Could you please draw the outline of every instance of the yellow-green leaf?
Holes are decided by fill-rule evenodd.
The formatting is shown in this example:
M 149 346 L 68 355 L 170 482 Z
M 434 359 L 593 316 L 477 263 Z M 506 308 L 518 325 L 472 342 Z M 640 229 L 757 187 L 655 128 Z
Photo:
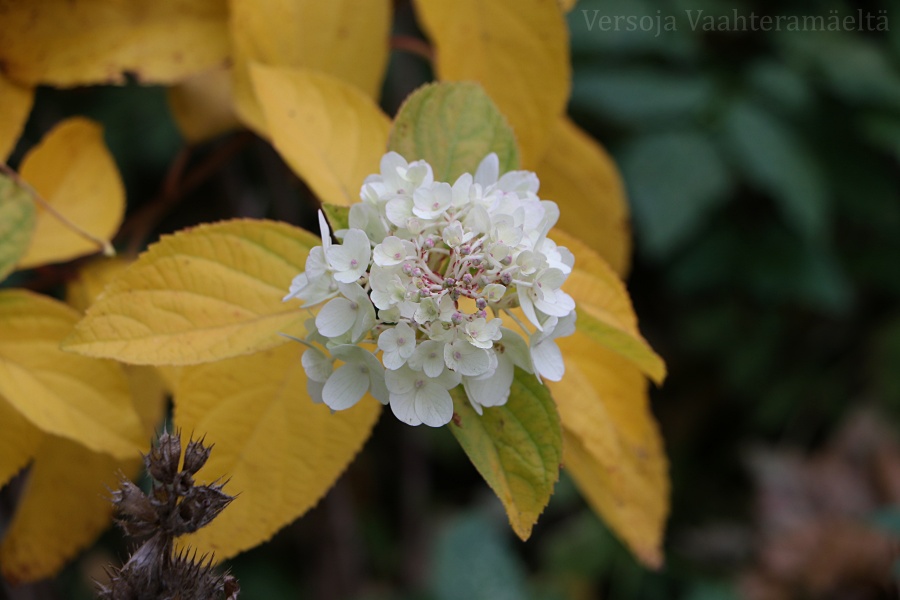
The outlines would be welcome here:
M 645 565 L 656 568 L 662 564 L 662 539 L 669 508 L 669 488 L 668 465 L 658 428 L 649 409 L 646 379 L 633 364 L 597 343 L 584 333 L 577 331 L 573 336 L 557 340 L 566 362 L 566 374 L 560 382 L 550 382 L 549 386 L 557 403 L 564 435 L 564 465 L 592 507 Z
M 282 303 L 293 278 L 304 269 L 308 249 L 320 243 L 319 238 L 290 225 L 270 221 L 234 220 L 203 225 L 166 236 L 147 250 L 122 275 L 111 282 L 64 343 L 66 349 L 90 356 L 111 358 L 134 364 L 175 365 L 195 364 L 250 353 L 286 342 L 279 332 L 300 335 L 304 334 L 303 322 L 309 315 L 297 309 L 297 302 Z
M 121 458 L 133 457 L 138 450 L 142 437 L 138 417 L 131 405 L 126 379 L 119 365 L 109 362 L 94 360 L 64 352 L 59 349 L 59 342 L 70 331 L 79 317 L 77 311 L 54 300 L 22 290 L 0 291 L 0 395 L 35 426 L 44 432 L 71 439 L 97 452 L 105 452 Z
M 390 136 L 389 149 L 397 152 L 409 161 L 423 159 L 432 165 L 436 180 L 453 182 L 462 173 L 474 173 L 480 162 L 490 151 L 498 154 L 501 173 L 518 168 L 519 160 L 515 135 L 503 116 L 481 86 L 473 82 L 432 84 L 421 87 L 408 97 L 398 112 Z
M 373 100 L 357 88 L 330 75 L 303 69 L 276 68 L 253 65 L 252 72 L 254 87 L 264 113 L 273 144 L 295 173 L 304 179 L 323 202 L 341 205 L 348 205 L 359 201 L 359 192 L 366 175 L 378 172 L 380 160 L 386 149 L 390 122 Z
M 0 2 L 0 61 L 6 74 L 13 80 L 31 85 L 46 84 L 62 87 L 102 83 L 125 83 L 126 73 L 145 83 L 169 83 L 224 61 L 229 53 L 226 0 L 155 0 L 151 2 L 122 2 L 118 0 L 42 0 L 38 2 Z
M 541 182 L 540 197 L 555 201 L 560 207 L 560 218 L 557 226 L 583 241 L 600 254 L 621 277 L 628 273 L 632 248 L 628 206 L 621 177 L 613 160 L 601 146 L 567 118 L 561 118 L 553 130 L 547 150 L 535 170 Z
M 28 248 L 35 228 L 36 214 L 35 206 L 30 194 L 5 175 L 0 174 L 0 282 L 4 279 L 15 267 Z
M 221 65 L 186 78 L 168 89 L 167 96 L 170 109 L 175 122 L 183 136 L 188 142 L 197 143 L 205 141 L 240 126 L 234 110 L 232 95 L 232 80 L 231 69 Z
M 101 127 L 87 119 L 71 118 L 61 123 L 48 133 L 44 139 L 25 156 L 19 173 L 52 207 L 51 211 L 39 203 L 37 211 L 37 221 L 31 245 L 19 262 L 18 268 L 29 268 L 49 263 L 68 260 L 102 250 L 99 244 L 76 230 L 82 231 L 100 240 L 109 240 L 119 228 L 124 212 L 124 188 L 114 160 L 105 145 Z
M 316 504 L 337 479 L 365 442 L 381 410 L 381 405 L 367 395 L 353 408 L 333 414 L 324 404 L 314 404 L 306 393 L 306 378 L 300 359 L 302 347 L 288 344 L 269 351 L 210 364 L 184 368 L 177 386 L 175 422 L 184 431 L 204 435 L 207 442 L 216 444 L 210 460 L 196 476 L 197 481 L 229 479 L 224 491 L 239 497 L 214 521 L 182 542 L 204 552 L 215 552 L 216 559 L 223 559 L 261 543 Z
M 10 404 L 0 396 L 0 489 L 20 470 L 30 461 L 40 444 L 43 434 L 23 416 Z
M 4 75 L 0 72 L 0 100 L 3 108 L 0 112 L 0 163 L 6 162 L 22 132 L 31 110 L 34 98 L 34 91 L 32 87 L 21 86 L 7 79 Z
M 349 228 L 349 207 L 325 203 L 321 207 L 326 217 L 332 231 L 336 231 Z
M 562 439 L 559 416 L 549 392 L 535 377 L 517 369 L 509 399 L 504 406 L 485 408 L 481 417 L 475 412 L 461 387 L 452 391 L 455 413 L 453 422 L 448 426 L 472 462 L 502 502 L 514 531 L 523 541 L 528 538 L 537 519 L 548 503 L 558 477 L 562 453 Z
M 665 363 L 653 350 L 640 333 L 634 311 L 625 285 L 604 259 L 583 243 L 559 230 L 553 230 L 551 236 L 556 242 L 572 251 L 575 257 L 575 267 L 563 287 L 576 301 L 577 320 L 576 326 L 598 343 L 628 359 L 657 383 L 662 383 L 666 375 Z
M 436 48 L 435 68 L 440 79 L 452 81 L 475 80 L 483 86 L 513 127 L 518 140 L 523 167 L 533 168 L 544 154 L 553 128 L 564 111 L 570 88 L 570 73 L 567 26 L 556 0 L 460 0 L 453 2 L 442 0 L 415 0 L 416 12 L 426 32 Z
M 257 102 L 250 71 L 251 63 L 280 67 L 306 68 L 331 75 L 355 87 L 371 98 L 378 98 L 387 63 L 392 12 L 391 0 L 367 0 L 363 2 L 348 0 L 298 0 L 286 3 L 279 0 L 230 0 L 232 34 L 234 57 L 234 87 L 236 110 L 247 125 L 265 136 L 273 127 L 267 127 L 263 111 Z

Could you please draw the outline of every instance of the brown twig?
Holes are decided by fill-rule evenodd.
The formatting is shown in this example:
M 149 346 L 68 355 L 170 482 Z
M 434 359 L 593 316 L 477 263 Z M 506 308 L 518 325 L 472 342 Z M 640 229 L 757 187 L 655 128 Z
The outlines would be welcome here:
M 229 160 L 254 137 L 250 132 L 240 132 L 230 138 L 185 175 L 184 173 L 192 153 L 190 146 L 184 149 L 176 156 L 165 177 L 159 195 L 131 215 L 123 226 L 117 238 L 128 237 L 129 241 L 126 254 L 136 254 L 144 244 L 150 234 L 170 211 L 190 192 L 206 180 Z
M 115 256 L 115 250 L 108 240 L 100 239 L 71 221 L 56 209 L 50 202 L 45 199 L 26 181 L 14 170 L 4 163 L 0 163 L 0 171 L 14 181 L 14 183 L 29 193 L 37 204 L 68 228 L 78 235 L 98 246 L 105 256 Z
M 404 35 L 392 36 L 390 44 L 391 49 L 407 52 L 418 56 L 424 59 L 430 63 L 434 62 L 434 51 L 431 45 L 423 40 L 412 36 Z

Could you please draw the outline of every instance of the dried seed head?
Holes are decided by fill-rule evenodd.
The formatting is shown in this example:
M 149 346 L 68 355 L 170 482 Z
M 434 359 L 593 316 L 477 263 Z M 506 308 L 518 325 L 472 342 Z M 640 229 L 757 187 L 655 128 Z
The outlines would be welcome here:
M 182 534 L 194 532 L 214 519 L 234 498 L 222 491 L 223 484 L 195 485 L 193 475 L 206 463 L 211 449 L 204 446 L 202 440 L 189 442 L 185 451 L 184 465 L 180 471 L 181 451 L 180 434 L 163 433 L 145 459 L 147 470 L 154 479 L 149 495 L 123 477 L 119 490 L 112 493 L 112 500 L 117 510 L 119 523 L 129 536 L 150 536 L 133 554 L 122 569 L 112 569 L 109 583 L 98 588 L 101 600 L 150 600 L 169 599 L 190 600 L 236 600 L 240 590 L 237 582 L 229 573 L 219 574 L 213 569 L 211 557 L 197 555 L 185 550 L 173 555 L 174 538 Z
M 173 532 L 177 535 L 193 532 L 209 523 L 232 501 L 233 497 L 226 494 L 217 486 L 199 486 L 192 489 L 190 494 L 179 503 L 173 522 Z
M 207 461 L 211 452 L 212 446 L 206 447 L 203 444 L 203 439 L 196 441 L 190 440 L 184 454 L 184 462 L 183 471 L 187 472 L 193 475 L 197 473 Z
M 164 432 L 159 438 L 158 443 L 150 452 L 145 458 L 145 463 L 150 474 L 153 478 L 165 484 L 173 483 L 178 470 L 181 453 L 181 442 L 179 433 L 171 434 Z
M 141 537 L 153 533 L 159 522 L 158 510 L 144 492 L 133 483 L 123 477 L 120 484 L 120 488 L 112 493 L 112 501 L 119 516 L 117 522 L 130 537 Z

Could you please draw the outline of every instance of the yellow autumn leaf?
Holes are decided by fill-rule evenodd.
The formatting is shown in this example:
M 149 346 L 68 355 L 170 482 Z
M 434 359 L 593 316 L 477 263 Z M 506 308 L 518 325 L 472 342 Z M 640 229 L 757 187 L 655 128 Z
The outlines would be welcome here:
M 140 473 L 143 462 L 136 448 L 133 457 L 120 461 L 106 454 L 97 453 L 63 438 L 39 433 L 36 448 L 33 452 L 34 465 L 29 473 L 25 488 L 18 502 L 18 508 L 0 545 L 0 574 L 11 582 L 29 582 L 51 577 L 78 552 L 92 543 L 100 533 L 109 526 L 112 509 L 109 490 L 117 488 L 119 472 L 133 478 Z M 158 376 L 151 367 L 127 366 L 126 371 L 134 408 L 140 417 L 143 432 L 141 450 L 146 452 L 157 426 L 165 414 L 165 393 Z
M 58 435 L 80 443 L 97 452 L 106 452 L 121 458 L 133 457 L 140 446 L 142 438 L 138 418 L 130 403 L 126 379 L 119 365 L 66 353 L 59 349 L 59 342 L 72 328 L 79 318 L 77 311 L 49 298 L 22 290 L 11 289 L 0 292 L 0 395 L 34 425 L 46 433 Z
M 566 361 L 566 374 L 560 382 L 548 382 L 558 407 L 564 434 L 564 465 L 592 507 L 645 565 L 658 568 L 662 563 L 662 538 L 669 509 L 669 488 L 668 467 L 660 434 L 649 408 L 646 379 L 631 363 L 595 342 L 578 330 L 573 336 L 557 340 Z
M 568 118 L 562 117 L 552 131 L 547 150 L 535 170 L 541 182 L 540 197 L 555 201 L 560 207 L 560 218 L 557 226 L 575 237 L 584 241 L 604 258 L 621 277 L 628 273 L 632 248 L 628 206 L 623 183 L 617 167 L 607 152 Z
M 216 445 L 208 462 L 195 478 L 199 482 L 227 478 L 226 492 L 237 496 L 236 500 L 209 525 L 180 542 L 204 552 L 215 552 L 216 559 L 223 559 L 261 543 L 316 504 L 337 479 L 365 442 L 381 410 L 381 405 L 367 394 L 354 408 L 332 414 L 325 404 L 314 404 L 306 392 L 306 376 L 300 361 L 302 348 L 297 345 L 288 345 L 249 356 L 203 365 L 183 368 L 175 399 L 175 423 L 185 432 L 195 432 Z
M 124 83 L 127 74 L 144 83 L 170 83 L 224 61 L 229 53 L 226 0 L 155 0 L 151 2 L 122 2 L 118 0 L 42 0 L 38 2 L 0 2 L 0 62 L 7 77 L 28 85 L 46 84 L 62 87 L 103 83 Z
M 629 360 L 659 385 L 666 377 L 666 367 L 664 361 L 653 350 L 640 333 L 636 317 L 625 285 L 604 259 L 582 242 L 558 229 L 554 229 L 550 235 L 557 243 L 568 248 L 575 255 L 575 267 L 563 286 L 564 290 L 572 296 L 576 303 L 577 319 L 576 325 L 579 331 L 587 334 L 596 342 Z
M 124 365 L 123 367 L 127 378 L 134 408 L 144 426 L 144 431 L 147 447 L 154 436 L 157 428 L 165 417 L 167 406 L 166 397 L 170 389 L 166 381 L 155 367 L 136 365 Z
M 108 455 L 93 452 L 81 445 L 56 436 L 45 435 L 34 456 L 34 462 L 18 504 L 18 508 L 0 545 L 0 571 L 8 581 L 29 582 L 51 577 L 79 551 L 91 544 L 101 532 L 109 526 L 112 509 L 109 490 L 118 488 L 118 473 L 134 478 L 140 472 L 143 462 L 137 450 L 128 460 L 118 460 Z M 150 367 L 129 367 L 127 371 L 133 404 L 141 419 L 143 434 L 141 448 L 146 453 L 155 429 L 164 414 L 164 394 L 158 377 Z
M 102 292 L 106 285 L 119 276 L 132 264 L 133 260 L 119 256 L 115 257 L 98 257 L 88 262 L 81 267 L 73 278 L 66 283 L 66 302 L 77 310 L 83 312 L 89 307 Z
M 560 7 L 564 12 L 568 12 L 572 10 L 577 3 L 577 0 L 558 0 Z
M 22 86 L 10 81 L 0 72 L 0 102 L 2 102 L 2 110 L 0 110 L 0 163 L 4 163 L 12 151 L 23 130 L 31 110 L 34 98 L 34 89 L 29 86 Z
M 45 435 L 35 455 L 34 462 L 16 512 L 0 544 L 0 574 L 10 582 L 29 582 L 52 576 L 78 551 L 93 541 L 99 533 L 109 525 L 112 507 L 108 490 L 117 488 L 117 471 L 122 468 L 121 463 L 109 455 L 92 452 L 82 445 L 60 437 Z M 135 465 L 139 462 L 137 458 L 130 461 Z M 139 455 L 136 447 L 132 454 Z
M 157 368 L 137 365 L 122 365 L 128 382 L 134 407 L 144 427 L 145 436 L 148 440 L 153 437 L 155 427 L 159 424 L 164 415 L 166 394 L 171 388 L 166 377 Z M 66 287 L 66 302 L 80 312 L 84 313 L 102 292 L 106 285 L 118 277 L 133 263 L 134 259 L 118 257 L 99 257 L 87 263 L 81 267 L 75 277 L 68 281 Z
M 59 124 L 36 146 L 24 157 L 19 173 L 53 209 L 38 204 L 37 221 L 31 245 L 17 265 L 21 269 L 68 260 L 101 250 L 98 244 L 74 229 L 72 225 L 99 240 L 109 240 L 118 229 L 123 217 L 125 205 L 124 188 L 115 163 L 104 143 L 100 126 L 84 118 L 71 118 Z
M 232 80 L 231 69 L 221 65 L 184 79 L 167 90 L 167 97 L 172 115 L 183 137 L 191 143 L 199 143 L 241 126 L 234 111 L 232 96 Z
M 304 179 L 323 202 L 346 206 L 359 201 L 359 190 L 366 175 L 378 172 L 380 159 L 386 151 L 390 122 L 374 101 L 357 88 L 329 75 L 308 70 L 269 67 L 253 65 L 252 75 L 256 93 L 265 114 L 273 144 L 295 173 Z
M 265 136 L 273 127 L 267 127 L 262 109 L 256 99 L 255 83 L 251 79 L 250 65 L 254 63 L 272 66 L 304 68 L 329 74 L 355 87 L 371 98 L 378 98 L 387 63 L 392 12 L 391 0 L 367 0 L 363 2 L 348 0 L 298 0 L 286 3 L 279 0 L 230 0 L 231 18 L 230 22 L 234 54 L 234 92 L 237 112 L 247 125 Z
M 112 281 L 63 344 L 66 349 L 89 356 L 111 358 L 127 363 L 165 365 L 195 364 L 250 353 L 286 342 L 279 332 L 303 335 L 306 313 L 297 310 L 297 302 L 282 303 L 293 278 L 304 269 L 308 250 L 321 242 L 317 236 L 283 223 L 239 219 L 212 224 L 205 224 L 164 237 L 145 252 L 119 277 Z
M 137 475 L 142 465 L 138 449 L 146 449 L 165 411 L 165 385 L 153 368 L 125 365 L 124 370 L 132 406 L 142 425 L 140 443 L 126 460 L 118 460 L 108 455 L 94 452 L 81 445 L 56 436 L 43 434 L 0 398 L 0 485 L 2 485 L 8 465 L 33 459 L 34 466 L 28 474 L 25 489 L 18 502 L 18 508 L 0 545 L 0 563 L 3 576 L 10 581 L 27 582 L 51 577 L 77 552 L 91 543 L 109 525 L 111 509 L 108 490 L 116 487 L 118 471 L 132 477 Z M 128 261 L 121 258 L 101 258 L 87 264 L 67 286 L 67 301 L 78 310 L 84 310 L 100 292 L 105 284 L 128 266 Z
M 10 404 L 0 396 L 0 489 L 29 462 L 40 444 L 43 434 L 23 416 Z
M 554 127 L 564 112 L 570 89 L 571 69 L 569 63 L 567 26 L 556 0 L 493 0 L 489 2 L 478 0 L 460 0 L 452 3 L 442 0 L 416 0 L 414 4 L 419 20 L 436 49 L 435 68 L 439 79 L 452 81 L 475 80 L 483 86 L 513 127 L 518 140 L 523 168 L 533 168 L 544 154 Z

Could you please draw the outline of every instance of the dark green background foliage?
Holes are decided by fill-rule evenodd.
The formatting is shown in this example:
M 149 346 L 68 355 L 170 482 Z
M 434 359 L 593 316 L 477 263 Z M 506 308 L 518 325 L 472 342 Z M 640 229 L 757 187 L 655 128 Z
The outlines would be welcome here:
M 320 506 L 269 542 L 232 563 L 246 599 L 321 598 L 468 600 L 585 598 L 722 600 L 737 597 L 737 581 L 758 559 L 761 515 L 746 457 L 752 448 L 797 449 L 802 457 L 818 451 L 857 409 L 874 406 L 895 429 L 900 410 L 900 7 L 886 0 L 860 3 L 746 0 L 584 0 L 569 13 L 575 78 L 569 113 L 612 151 L 624 174 L 632 210 L 637 253 L 629 284 L 646 337 L 668 362 L 670 379 L 652 395 L 672 462 L 673 510 L 667 537 L 667 564 L 659 573 L 644 572 L 592 514 L 565 476 L 529 544 L 516 542 L 497 503 L 447 431 L 412 430 L 391 418 L 382 419 L 363 453 Z M 184 172 L 197 180 L 174 197 L 146 239 L 196 222 L 236 216 L 267 217 L 313 224 L 315 201 L 268 147 L 248 134 L 233 134 L 191 150 Z M 130 87 L 41 92 L 26 133 L 27 146 L 64 115 L 81 114 L 100 120 L 127 183 L 130 217 L 167 192 L 162 183 L 183 145 L 167 111 L 164 90 Z M 715 14 L 826 15 L 887 10 L 891 32 L 693 31 L 685 10 Z M 56 582 L 34 588 L 51 596 L 90 598 L 84 580 L 97 563 L 125 556 L 119 532 L 112 532 Z M 392 113 L 408 92 L 431 76 L 419 57 L 394 52 L 385 87 L 385 108 Z M 596 10 L 602 15 L 676 16 L 679 31 L 604 31 L 586 26 Z M 896 512 L 881 512 L 867 521 L 896 535 Z M 408 5 L 400 2 L 398 32 L 416 34 Z M 867 586 L 861 598 L 893 598 L 890 585 Z M 39 282 L 52 293 L 55 280 L 51 266 Z

